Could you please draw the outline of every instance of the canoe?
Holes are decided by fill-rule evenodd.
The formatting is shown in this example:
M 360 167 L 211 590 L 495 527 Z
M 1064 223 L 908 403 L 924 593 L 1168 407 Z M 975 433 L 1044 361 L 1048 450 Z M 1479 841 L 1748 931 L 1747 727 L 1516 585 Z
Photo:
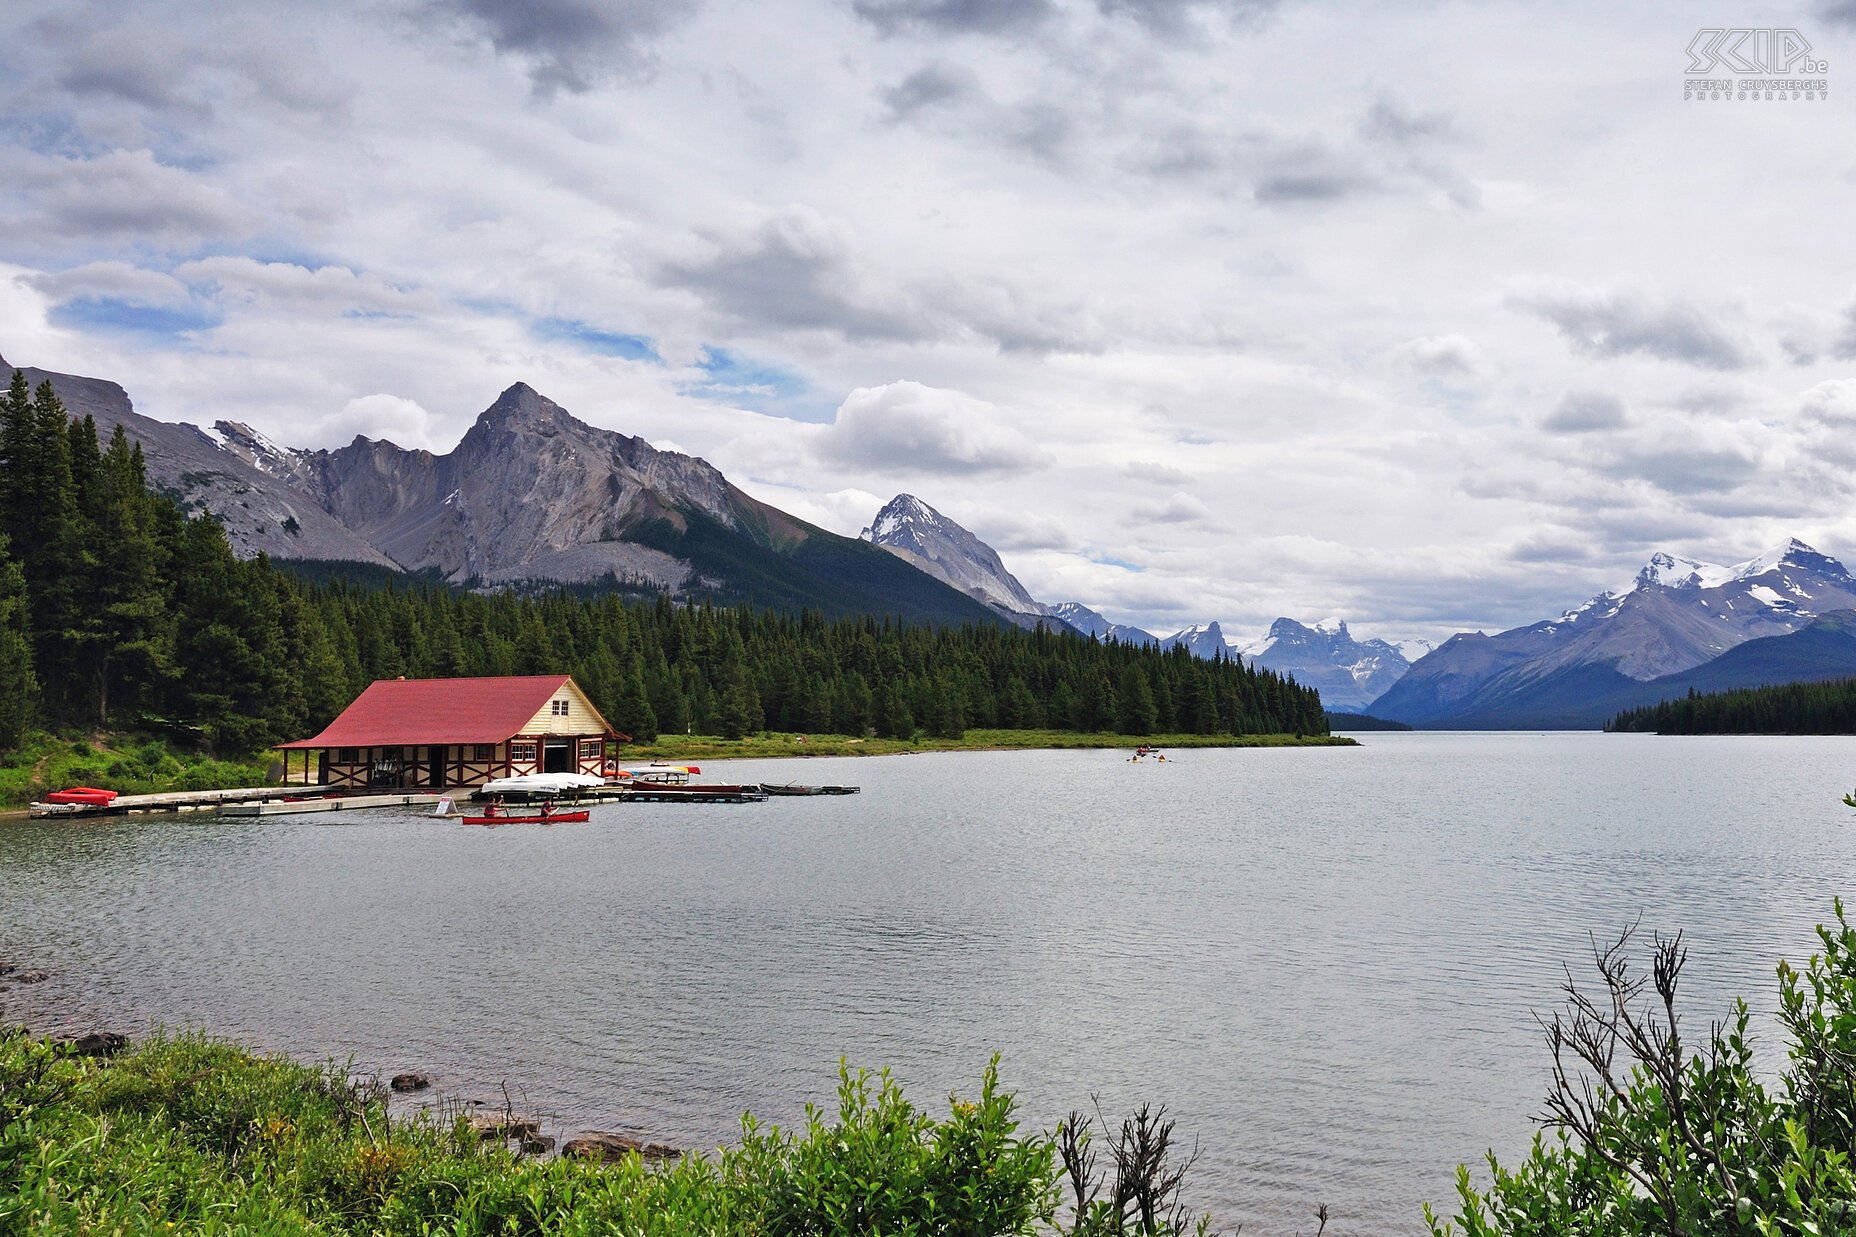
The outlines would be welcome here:
M 556 812 L 548 815 L 532 814 L 487 816 L 477 815 L 465 815 L 460 817 L 461 822 L 468 825 L 497 825 L 515 823 L 573 823 L 586 822 L 590 815 L 587 810 Z

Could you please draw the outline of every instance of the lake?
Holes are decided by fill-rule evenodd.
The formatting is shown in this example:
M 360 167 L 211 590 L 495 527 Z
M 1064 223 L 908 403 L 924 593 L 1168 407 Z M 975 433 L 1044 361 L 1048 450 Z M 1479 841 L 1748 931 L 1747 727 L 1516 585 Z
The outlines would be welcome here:
M 314 1060 L 352 1058 L 361 1071 L 425 1070 L 444 1092 L 501 1103 L 501 1088 L 566 1129 L 625 1128 L 695 1148 L 731 1140 L 743 1109 L 784 1122 L 833 1097 L 838 1061 L 890 1067 L 916 1100 L 939 1110 L 948 1090 L 973 1090 L 991 1052 L 1035 1125 L 1095 1102 L 1113 1118 L 1146 1099 L 1166 1105 L 1201 1152 L 1189 1198 L 1247 1234 L 1313 1233 L 1315 1204 L 1330 1205 L 1330 1234 L 1421 1233 L 1420 1202 L 1449 1206 L 1456 1163 L 1524 1150 L 1546 1088 L 1547 1055 L 1531 1013 L 1555 1008 L 1562 967 L 1628 923 L 1685 932 L 1693 948 L 1683 990 L 1691 1038 L 1742 993 L 1762 1012 L 1775 1006 L 1777 960 L 1802 961 L 1856 866 L 1856 814 L 1839 801 L 1856 781 L 1856 739 L 1399 733 L 1362 735 L 1359 749 L 1189 749 L 1167 764 L 1129 764 L 1119 752 L 956 753 L 882 758 L 713 762 L 704 780 L 846 782 L 863 794 L 736 805 L 608 805 L 584 825 L 465 827 L 406 810 L 223 821 L 208 817 L 0 823 L 0 957 L 52 972 L 49 983 L 0 993 L 0 1017 L 46 1025 L 195 1027 Z

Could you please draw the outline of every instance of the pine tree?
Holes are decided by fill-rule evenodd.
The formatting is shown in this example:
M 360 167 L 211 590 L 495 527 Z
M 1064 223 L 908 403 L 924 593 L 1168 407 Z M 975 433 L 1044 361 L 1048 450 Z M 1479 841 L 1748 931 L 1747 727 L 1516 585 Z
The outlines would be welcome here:
M 18 746 L 27 728 L 35 719 L 39 687 L 33 667 L 28 618 L 29 608 L 24 574 L 18 562 L 11 557 L 4 534 L 0 534 L 0 752 L 9 752 Z
M 73 626 L 91 671 L 96 723 L 109 726 L 113 710 L 138 712 L 151 705 L 169 664 L 173 635 L 162 578 L 166 567 L 166 550 L 157 534 L 154 506 L 157 500 L 148 492 L 142 459 L 131 447 L 121 426 L 116 426 L 108 449 L 96 460 L 94 478 L 88 489 L 94 530 L 87 539 L 92 548 L 87 555 L 86 603 Z M 94 434 L 92 422 L 86 416 L 73 444 Z M 74 445 L 74 458 L 86 452 Z
M 1138 665 L 1131 664 L 1123 671 L 1118 699 L 1119 705 L 1118 729 L 1120 733 L 1132 735 L 1151 735 L 1157 732 L 1157 710 L 1152 689 L 1146 674 Z

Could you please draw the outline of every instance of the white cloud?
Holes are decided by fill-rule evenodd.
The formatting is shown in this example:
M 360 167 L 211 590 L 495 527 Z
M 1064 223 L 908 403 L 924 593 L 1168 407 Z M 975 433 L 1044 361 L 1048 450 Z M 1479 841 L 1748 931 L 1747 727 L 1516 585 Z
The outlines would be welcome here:
M 386 393 L 377 393 L 349 400 L 336 415 L 324 422 L 323 429 L 325 435 L 338 442 L 359 435 L 378 440 L 383 439 L 404 447 L 448 450 L 452 443 L 434 440 L 435 417 L 415 401 Z
M 998 407 L 956 391 L 936 389 L 913 381 L 898 381 L 878 387 L 854 389 L 841 405 L 822 448 L 842 463 L 870 470 L 878 475 L 924 473 L 979 474 L 1018 474 L 1046 467 L 1052 457 L 1027 436 L 1004 424 Z
M 1781 126 L 1723 107 L 1704 123 L 1667 99 L 1668 25 L 1662 14 L 1619 8 L 1544 27 L 1520 0 L 1451 8 L 937 0 L 623 3 L 400 0 L 237 12 L 148 0 L 133 19 L 90 0 L 19 0 L 0 20 L 6 134 L 0 155 L 0 350 L 10 360 L 121 379 L 144 411 L 171 419 L 244 419 L 284 443 L 330 447 L 361 431 L 443 450 L 508 382 L 526 380 L 585 419 L 705 455 L 752 492 L 804 517 L 852 534 L 898 488 L 971 516 L 1033 590 L 1162 630 L 1212 617 L 1236 631 L 1339 611 L 1358 629 L 1431 636 L 1540 618 L 1628 575 L 1658 541 L 1730 545 L 1846 530 L 1855 323 L 1837 213 L 1807 210 L 1772 229 L 1769 203 L 1822 197 L 1828 109 L 1792 109 Z M 1761 193 L 1722 194 L 1717 168 L 1758 161 Z M 127 327 L 85 310 L 99 301 L 154 308 Z M 1605 89 L 1561 90 L 1568 62 Z M 1826 28 L 1825 55 L 1848 54 L 1850 33 Z

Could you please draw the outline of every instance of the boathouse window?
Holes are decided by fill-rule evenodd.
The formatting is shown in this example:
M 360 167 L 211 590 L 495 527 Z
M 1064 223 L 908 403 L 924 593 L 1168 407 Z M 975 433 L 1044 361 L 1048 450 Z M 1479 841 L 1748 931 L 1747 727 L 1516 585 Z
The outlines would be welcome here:
M 350 765 L 360 763 L 359 748 L 345 747 L 336 749 L 335 758 L 335 763 Z
M 604 745 L 603 740 L 583 740 L 580 745 L 580 759 L 600 759 L 604 754 Z
M 566 700 L 556 700 L 551 702 L 553 716 L 569 716 L 569 702 Z
M 478 762 L 488 761 L 494 759 L 494 745 L 486 744 L 478 744 L 473 746 L 471 760 Z
M 530 741 L 525 743 L 510 743 L 510 761 L 533 761 L 536 757 L 536 745 Z

